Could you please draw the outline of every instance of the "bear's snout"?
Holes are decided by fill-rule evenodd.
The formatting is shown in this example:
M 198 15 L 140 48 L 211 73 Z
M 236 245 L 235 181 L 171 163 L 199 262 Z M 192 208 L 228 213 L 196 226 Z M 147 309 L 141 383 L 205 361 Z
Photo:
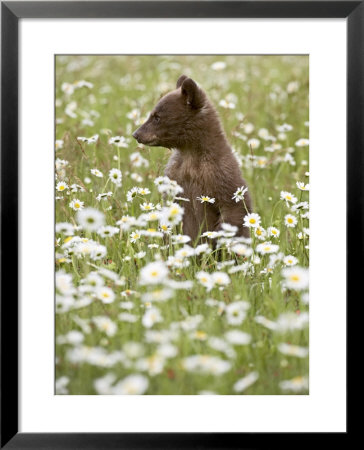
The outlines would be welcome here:
M 150 130 L 146 129 L 145 124 L 144 124 L 136 130 L 132 135 L 137 141 L 139 144 L 150 145 L 148 146 L 153 146 L 157 145 L 157 136 L 153 133 L 150 132 Z
M 138 130 L 140 129 L 137 129 L 132 135 L 139 143 L 139 137 Z
M 132 135 L 136 140 L 139 144 L 146 144 L 148 143 L 148 139 L 146 137 L 145 132 L 144 134 L 142 130 L 141 132 L 139 127 Z

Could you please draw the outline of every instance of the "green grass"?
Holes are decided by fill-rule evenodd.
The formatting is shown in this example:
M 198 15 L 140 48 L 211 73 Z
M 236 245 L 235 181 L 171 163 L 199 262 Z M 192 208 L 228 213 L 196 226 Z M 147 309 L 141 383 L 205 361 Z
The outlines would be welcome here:
M 56 158 L 67 161 L 67 165 L 56 170 L 56 182 L 65 181 L 68 185 L 77 184 L 85 189 L 80 192 L 56 191 L 56 223 L 65 222 L 77 225 L 77 213 L 68 205 L 74 198 L 84 202 L 85 208 L 92 207 L 104 213 L 105 224 L 113 226 L 125 215 L 138 217 L 142 212 L 139 206 L 143 201 L 162 203 L 162 199 L 153 181 L 162 174 L 171 151 L 163 148 L 138 147 L 131 134 L 139 125 L 126 116 L 134 109 L 139 110 L 142 121 L 162 95 L 174 88 L 177 79 L 183 73 L 192 77 L 203 87 L 219 111 L 228 139 L 242 161 L 242 170 L 252 196 L 255 212 L 260 215 L 264 229 L 274 225 L 280 232 L 279 238 L 265 238 L 279 245 L 279 253 L 296 256 L 299 267 L 308 268 L 308 236 L 302 231 L 308 228 L 308 220 L 280 199 L 281 191 L 288 191 L 298 198 L 297 202 L 308 201 L 308 193 L 298 189 L 296 181 L 308 183 L 308 146 L 297 146 L 296 141 L 308 137 L 308 56 L 58 56 L 56 62 L 56 138 L 64 143 L 56 152 Z M 172 330 L 174 335 L 167 339 L 173 350 L 172 356 L 161 356 L 165 351 L 146 338 L 146 329 L 141 320 L 149 306 L 141 298 L 142 294 L 154 290 L 153 286 L 139 284 L 140 269 L 157 258 L 164 261 L 183 245 L 164 245 L 164 239 L 144 236 L 135 243 L 130 242 L 130 233 L 143 227 L 134 227 L 106 238 L 87 230 L 75 229 L 74 235 L 94 240 L 106 247 L 106 255 L 100 259 L 68 255 L 63 245 L 71 237 L 56 233 L 56 271 L 72 275 L 72 287 L 58 289 L 58 296 L 62 301 L 66 296 L 72 306 L 66 311 L 56 313 L 56 338 L 61 337 L 56 346 L 56 380 L 64 381 L 65 389 L 58 388 L 58 393 L 81 394 L 96 394 L 94 381 L 108 374 L 114 374 L 114 385 L 129 375 L 141 374 L 147 381 L 147 387 L 141 390 L 146 394 L 197 394 L 204 390 L 219 394 L 236 394 L 234 383 L 254 371 L 260 377 L 240 393 L 263 395 L 295 393 L 280 386 L 281 381 L 295 379 L 297 387 L 308 374 L 308 358 L 283 354 L 279 349 L 280 344 L 287 343 L 307 348 L 309 341 L 308 326 L 283 332 L 271 330 L 256 321 L 256 316 L 263 316 L 274 322 L 282 314 L 291 313 L 298 318 L 309 309 L 303 296 L 308 290 L 284 289 L 283 263 L 280 259 L 266 272 L 270 255 L 262 255 L 245 276 L 242 272 L 229 275 L 230 283 L 222 288 L 214 287 L 209 291 L 195 279 L 198 271 L 215 272 L 218 261 L 211 255 L 187 258 L 191 265 L 181 268 L 169 268 L 169 278 L 178 281 L 192 280 L 193 288 L 174 290 L 172 298 L 153 304 L 160 312 L 163 320 L 151 326 L 150 330 Z M 92 287 L 83 292 L 84 280 L 90 272 L 97 272 L 101 268 L 111 269 L 124 284 L 104 277 L 105 286 L 111 287 L 116 299 L 110 304 L 101 303 Z M 230 368 L 224 374 L 197 373 L 186 370 L 182 360 L 193 355 L 210 355 L 230 363 Z M 240 330 L 251 335 L 251 342 L 245 345 L 228 345 L 234 351 L 227 354 L 211 347 L 208 340 L 215 336 L 227 343 L 225 335 L 230 330 Z M 230 324 L 223 307 L 241 299 L 249 304 L 245 319 L 238 325 Z M 92 320 L 96 316 L 107 316 L 116 326 L 116 331 L 111 337 L 97 327 Z M 135 186 L 148 187 L 152 194 L 126 202 L 126 192 Z M 63 83 L 73 83 L 83 79 L 93 84 L 92 89 L 86 86 L 76 89 L 70 96 L 62 90 Z M 267 129 L 281 147 L 270 153 L 264 149 L 273 143 L 258 136 L 261 128 Z M 62 336 L 75 330 L 83 334 L 83 343 L 62 343 Z M 113 168 L 119 168 L 123 175 L 121 188 L 108 180 L 108 171 Z M 149 167 L 134 167 L 129 156 L 137 150 L 149 163 Z M 299 220 L 295 228 L 286 228 L 283 217 L 291 212 Z M 111 136 L 124 136 L 127 140 L 127 148 L 107 143 Z M 101 348 L 104 354 L 94 359 L 71 355 L 86 353 L 82 346 L 89 347 L 88 353 L 94 356 L 95 348 Z M 260 140 L 260 146 L 253 150 L 238 134 Z M 185 329 L 189 317 L 201 315 L 201 321 L 189 331 Z M 134 324 L 118 319 L 121 312 L 130 312 L 137 318 Z M 98 142 L 89 144 L 76 141 L 79 136 L 89 137 L 99 134 Z M 219 107 L 219 101 L 226 98 L 236 104 L 234 109 Z M 286 123 L 293 128 L 280 137 L 276 127 Z M 225 61 L 226 67 L 218 72 L 210 67 L 216 61 Z M 251 246 L 254 258 L 259 240 L 253 234 Z M 96 195 L 111 191 L 110 199 L 98 201 Z M 90 169 L 98 168 L 104 176 L 99 178 L 91 174 Z M 127 311 L 119 305 L 126 301 L 132 302 L 132 309 Z M 223 261 L 236 259 L 225 250 L 223 254 Z M 130 350 L 130 342 L 139 343 L 134 355 Z M 254 124 L 254 130 L 247 135 L 245 124 Z M 216 299 L 220 306 L 209 306 L 207 299 Z M 133 172 L 143 177 L 139 183 L 131 178 Z M 148 369 L 142 368 L 143 358 L 150 358 Z M 141 260 L 135 256 L 140 250 L 147 253 Z M 76 302 L 86 298 L 87 305 L 78 307 Z M 294 165 L 285 160 L 285 154 L 290 154 Z M 304 387 L 296 392 L 306 394 L 309 390 Z M 147 248 L 152 243 L 159 244 L 160 248 Z M 66 113 L 71 107 L 76 118 Z M 256 164 L 249 163 L 250 157 L 255 158 Z M 130 295 L 125 294 L 126 290 L 136 291 Z M 227 273 L 231 266 L 220 269 Z M 264 157 L 263 164 L 259 164 L 259 157 Z M 178 225 L 173 233 L 181 232 Z M 85 321 L 81 328 L 79 318 Z

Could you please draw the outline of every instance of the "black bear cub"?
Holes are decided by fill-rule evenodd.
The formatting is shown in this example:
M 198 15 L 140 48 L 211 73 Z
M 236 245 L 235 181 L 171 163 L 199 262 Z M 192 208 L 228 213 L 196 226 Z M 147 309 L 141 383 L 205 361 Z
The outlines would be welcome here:
M 165 169 L 165 175 L 174 180 L 184 189 L 183 196 L 190 200 L 184 204 L 185 212 L 183 218 L 183 233 L 189 235 L 194 241 L 201 231 L 220 231 L 222 222 L 238 227 L 237 236 L 249 236 L 249 229 L 243 226 L 244 217 L 247 212 L 242 202 L 237 203 L 231 198 L 238 188 L 246 185 L 237 162 L 228 143 L 217 112 L 205 93 L 192 79 L 182 75 L 177 82 L 176 89 L 163 96 L 151 113 L 147 121 L 133 133 L 133 137 L 140 143 L 150 146 L 159 146 L 174 150 Z M 216 199 L 214 203 L 202 203 L 196 197 L 207 196 Z M 248 212 L 251 212 L 251 199 L 247 191 L 244 199 Z

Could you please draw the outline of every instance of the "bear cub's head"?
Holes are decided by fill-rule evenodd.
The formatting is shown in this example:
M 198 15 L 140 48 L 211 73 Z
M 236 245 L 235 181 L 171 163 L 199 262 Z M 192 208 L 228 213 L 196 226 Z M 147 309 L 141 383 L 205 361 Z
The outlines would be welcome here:
M 176 89 L 163 96 L 152 111 L 147 121 L 142 125 L 133 133 L 133 137 L 140 143 L 150 146 L 160 146 L 168 148 L 182 148 L 189 145 L 196 128 L 200 126 L 199 121 L 203 121 L 204 114 L 202 110 L 208 109 L 209 103 L 205 94 L 195 81 L 185 75 L 181 75 L 178 80 L 176 85 Z

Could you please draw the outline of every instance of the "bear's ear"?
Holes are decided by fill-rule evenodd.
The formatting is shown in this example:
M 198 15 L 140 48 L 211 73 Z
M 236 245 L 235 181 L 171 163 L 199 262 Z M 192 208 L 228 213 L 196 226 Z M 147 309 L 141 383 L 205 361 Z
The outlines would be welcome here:
M 204 94 L 201 89 L 197 86 L 196 82 L 190 78 L 186 78 L 183 82 L 181 86 L 181 90 L 182 94 L 186 99 L 188 105 L 189 105 L 193 108 L 198 109 L 202 107 L 204 103 Z
M 182 84 L 184 80 L 188 78 L 186 75 L 181 75 L 178 79 L 176 85 L 177 90 Z

